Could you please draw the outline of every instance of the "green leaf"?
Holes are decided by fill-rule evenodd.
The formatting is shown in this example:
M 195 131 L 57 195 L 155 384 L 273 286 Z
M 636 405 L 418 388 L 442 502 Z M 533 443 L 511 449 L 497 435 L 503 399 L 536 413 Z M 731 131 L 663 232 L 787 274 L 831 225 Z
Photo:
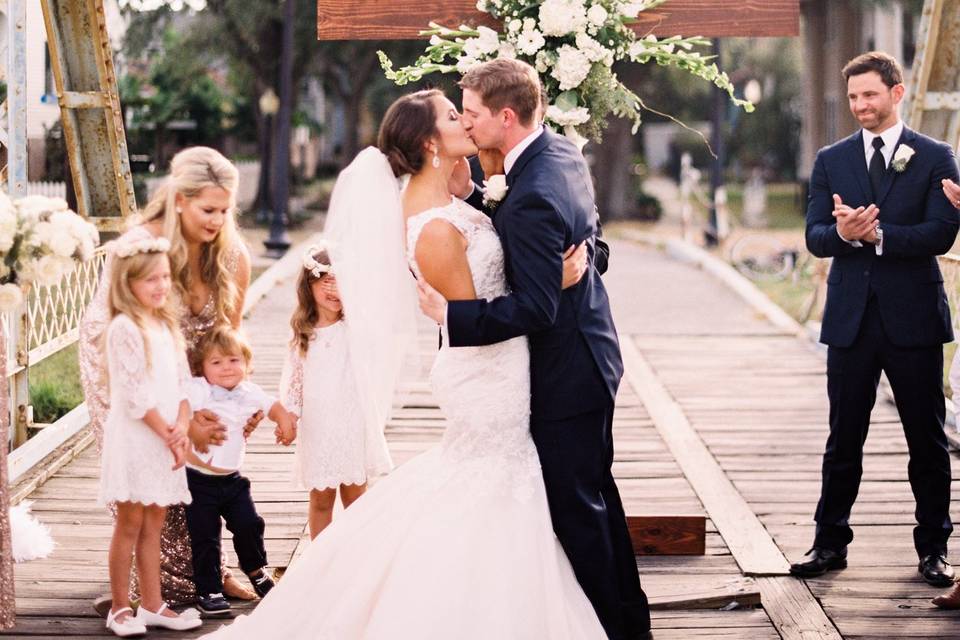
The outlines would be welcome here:
M 558 95 L 554 102 L 557 107 L 563 111 L 569 111 L 579 106 L 579 97 L 577 93 L 571 89 Z

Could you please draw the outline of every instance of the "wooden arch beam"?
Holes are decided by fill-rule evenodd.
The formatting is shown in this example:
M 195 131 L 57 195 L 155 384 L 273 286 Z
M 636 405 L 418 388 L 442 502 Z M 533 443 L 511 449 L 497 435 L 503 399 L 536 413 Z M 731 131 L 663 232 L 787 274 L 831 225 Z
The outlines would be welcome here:
M 431 20 L 452 27 L 464 23 L 474 25 L 485 24 L 496 27 L 496 22 L 476 9 L 476 0 L 395 0 L 389 3 L 382 0 L 318 0 L 318 39 L 326 40 L 415 39 Z M 642 12 L 636 30 L 642 34 L 720 37 L 743 36 L 766 37 L 799 35 L 799 0 L 671 0 L 657 9 Z

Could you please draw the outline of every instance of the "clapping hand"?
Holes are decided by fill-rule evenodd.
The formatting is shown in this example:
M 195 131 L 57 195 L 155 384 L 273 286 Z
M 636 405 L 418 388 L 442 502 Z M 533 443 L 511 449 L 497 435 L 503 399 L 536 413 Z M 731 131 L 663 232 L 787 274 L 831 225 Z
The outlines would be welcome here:
M 876 228 L 879 223 L 877 219 L 880 212 L 879 208 L 872 204 L 867 207 L 862 206 L 854 209 L 844 204 L 840 196 L 834 193 L 834 208 L 833 215 L 837 221 L 837 230 L 841 237 L 848 241 L 863 241 L 874 244 L 876 236 Z
M 949 201 L 955 208 L 960 209 L 960 185 L 950 179 L 944 179 L 942 182 L 943 192 Z
M 563 255 L 563 268 L 562 289 L 567 289 L 579 283 L 586 271 L 588 254 L 587 253 L 586 240 L 577 246 L 571 245 Z

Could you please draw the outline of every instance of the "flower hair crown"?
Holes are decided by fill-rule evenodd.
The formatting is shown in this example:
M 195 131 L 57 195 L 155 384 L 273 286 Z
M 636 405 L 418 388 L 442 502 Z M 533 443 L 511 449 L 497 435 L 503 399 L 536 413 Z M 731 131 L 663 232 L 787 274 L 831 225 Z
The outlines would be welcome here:
M 118 257 L 125 258 L 138 254 L 145 253 L 165 253 L 169 251 L 171 246 L 168 239 L 161 237 L 134 241 L 120 240 L 114 241 L 114 255 Z
M 314 255 L 320 252 L 329 250 L 328 243 L 321 242 L 314 244 L 307 248 L 303 255 L 302 262 L 303 268 L 310 273 L 312 277 L 319 278 L 328 273 L 332 273 L 332 266 L 328 264 L 322 264 L 315 259 Z

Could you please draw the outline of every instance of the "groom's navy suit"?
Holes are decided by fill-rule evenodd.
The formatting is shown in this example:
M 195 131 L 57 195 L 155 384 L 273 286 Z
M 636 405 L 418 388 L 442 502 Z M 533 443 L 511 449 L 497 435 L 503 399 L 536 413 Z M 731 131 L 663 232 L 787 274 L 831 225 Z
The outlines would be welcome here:
M 901 173 L 889 166 L 874 190 L 868 172 L 862 131 L 819 152 L 811 179 L 806 232 L 807 246 L 816 257 L 833 257 L 820 341 L 828 345 L 828 394 L 830 402 L 830 431 L 823 460 L 821 497 L 816 512 L 816 546 L 841 552 L 854 537 L 848 521 L 859 487 L 862 471 L 862 453 L 881 370 L 885 372 L 893 390 L 910 453 L 908 475 L 917 504 L 914 542 L 918 555 L 944 554 L 952 526 L 949 514 L 951 470 L 943 424 L 945 412 L 942 387 L 943 343 L 953 340 L 949 309 L 936 256 L 948 251 L 956 238 L 958 227 L 957 212 L 942 193 L 941 179 L 957 179 L 957 166 L 949 146 L 905 128 L 896 147 L 907 145 L 916 152 Z M 853 208 L 877 204 L 883 239 L 881 255 L 871 243 L 856 248 L 839 236 L 834 217 L 833 193 Z
M 448 339 L 451 347 L 488 345 L 524 335 L 529 337 L 531 360 L 531 432 L 539 453 L 554 529 L 586 594 L 610 638 L 632 638 L 650 628 L 646 596 L 641 589 L 635 559 L 620 498 L 611 471 L 613 456 L 612 425 L 614 399 L 623 371 L 619 346 L 606 291 L 596 268 L 588 268 L 581 282 L 562 291 L 562 256 L 566 248 L 587 240 L 589 260 L 593 265 L 598 221 L 589 171 L 581 152 L 569 140 L 546 130 L 521 153 L 507 175 L 508 190 L 493 219 L 504 247 L 506 277 L 512 293 L 493 300 L 450 301 L 447 314 Z

